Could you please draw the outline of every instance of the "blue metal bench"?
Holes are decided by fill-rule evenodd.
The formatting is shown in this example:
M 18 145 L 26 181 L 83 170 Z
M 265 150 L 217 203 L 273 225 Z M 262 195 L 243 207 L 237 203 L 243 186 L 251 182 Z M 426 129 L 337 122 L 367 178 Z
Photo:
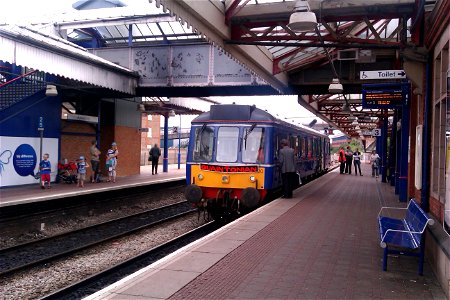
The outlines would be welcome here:
M 427 215 L 413 199 L 411 199 L 407 208 L 386 207 L 382 207 L 379 213 L 378 217 L 380 236 L 380 246 L 384 248 L 383 265 L 383 271 L 387 271 L 387 263 L 388 253 L 401 254 L 419 257 L 419 274 L 423 275 L 425 231 L 427 224 L 433 225 L 434 220 L 427 217 Z M 381 215 L 388 210 L 406 210 L 405 218 L 401 219 L 392 218 Z M 389 248 L 393 247 L 397 249 Z

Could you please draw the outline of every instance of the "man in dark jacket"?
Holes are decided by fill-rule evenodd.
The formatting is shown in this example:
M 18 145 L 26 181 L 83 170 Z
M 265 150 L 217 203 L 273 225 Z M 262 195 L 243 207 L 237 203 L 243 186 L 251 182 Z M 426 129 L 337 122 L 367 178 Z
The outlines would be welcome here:
M 295 175 L 296 177 L 295 167 L 294 150 L 289 147 L 289 142 L 285 139 L 281 139 L 281 147 L 282 147 L 279 151 L 279 161 L 281 166 L 281 170 L 282 180 L 283 184 L 284 198 L 292 198 L 293 190 L 293 186 Z
M 157 173 L 159 158 L 161 155 L 161 151 L 157 144 L 155 143 L 153 147 L 150 149 L 149 154 L 149 158 L 151 159 L 152 165 L 152 175 L 157 174 Z
M 348 146 L 346 151 L 345 152 L 345 160 L 346 164 L 345 173 L 350 174 L 352 173 L 352 167 L 353 157 L 353 153 L 350 147 L 351 146 Z

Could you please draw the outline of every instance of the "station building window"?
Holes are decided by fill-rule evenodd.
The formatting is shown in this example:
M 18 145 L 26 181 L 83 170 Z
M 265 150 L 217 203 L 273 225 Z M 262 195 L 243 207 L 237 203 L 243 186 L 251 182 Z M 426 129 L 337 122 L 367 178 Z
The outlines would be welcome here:
M 447 191 L 450 187 L 446 181 L 446 172 L 448 172 L 448 147 L 447 142 L 449 133 L 450 117 L 447 111 L 448 101 L 447 97 L 448 89 L 448 72 L 450 68 L 449 59 L 449 42 L 448 40 L 439 48 L 435 48 L 433 68 L 433 106 L 432 111 L 433 115 L 432 134 L 433 139 L 432 150 L 431 190 L 431 196 L 444 205 L 446 211 L 450 211 L 450 201 L 446 201 L 446 195 Z M 446 220 L 447 224 L 450 220 Z

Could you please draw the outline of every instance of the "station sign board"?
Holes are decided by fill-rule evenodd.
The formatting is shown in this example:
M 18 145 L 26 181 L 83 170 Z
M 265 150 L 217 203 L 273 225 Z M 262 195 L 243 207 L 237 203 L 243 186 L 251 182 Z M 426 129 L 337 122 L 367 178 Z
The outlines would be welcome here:
M 372 130 L 372 135 L 375 136 L 381 136 L 381 130 L 380 128 L 376 128 Z
M 409 95 L 410 85 L 409 83 L 382 83 L 378 84 L 362 84 L 362 108 L 374 108 L 378 109 L 387 108 L 395 108 L 400 107 L 407 104 Z

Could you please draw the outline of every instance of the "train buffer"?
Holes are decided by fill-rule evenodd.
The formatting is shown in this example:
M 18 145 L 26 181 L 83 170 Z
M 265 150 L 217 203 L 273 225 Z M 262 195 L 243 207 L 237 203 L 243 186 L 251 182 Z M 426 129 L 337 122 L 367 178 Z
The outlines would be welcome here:
M 379 230 L 380 236 L 380 246 L 384 248 L 383 261 L 383 271 L 387 271 L 387 262 L 388 254 L 399 254 L 419 257 L 419 275 L 423 275 L 424 254 L 425 248 L 425 230 L 428 224 L 433 226 L 434 220 L 429 218 L 425 212 L 419 206 L 414 199 L 411 199 L 406 208 L 390 207 L 382 207 L 378 215 Z M 382 215 L 390 212 L 388 211 L 394 212 L 394 210 L 402 212 L 405 218 L 393 218 Z

